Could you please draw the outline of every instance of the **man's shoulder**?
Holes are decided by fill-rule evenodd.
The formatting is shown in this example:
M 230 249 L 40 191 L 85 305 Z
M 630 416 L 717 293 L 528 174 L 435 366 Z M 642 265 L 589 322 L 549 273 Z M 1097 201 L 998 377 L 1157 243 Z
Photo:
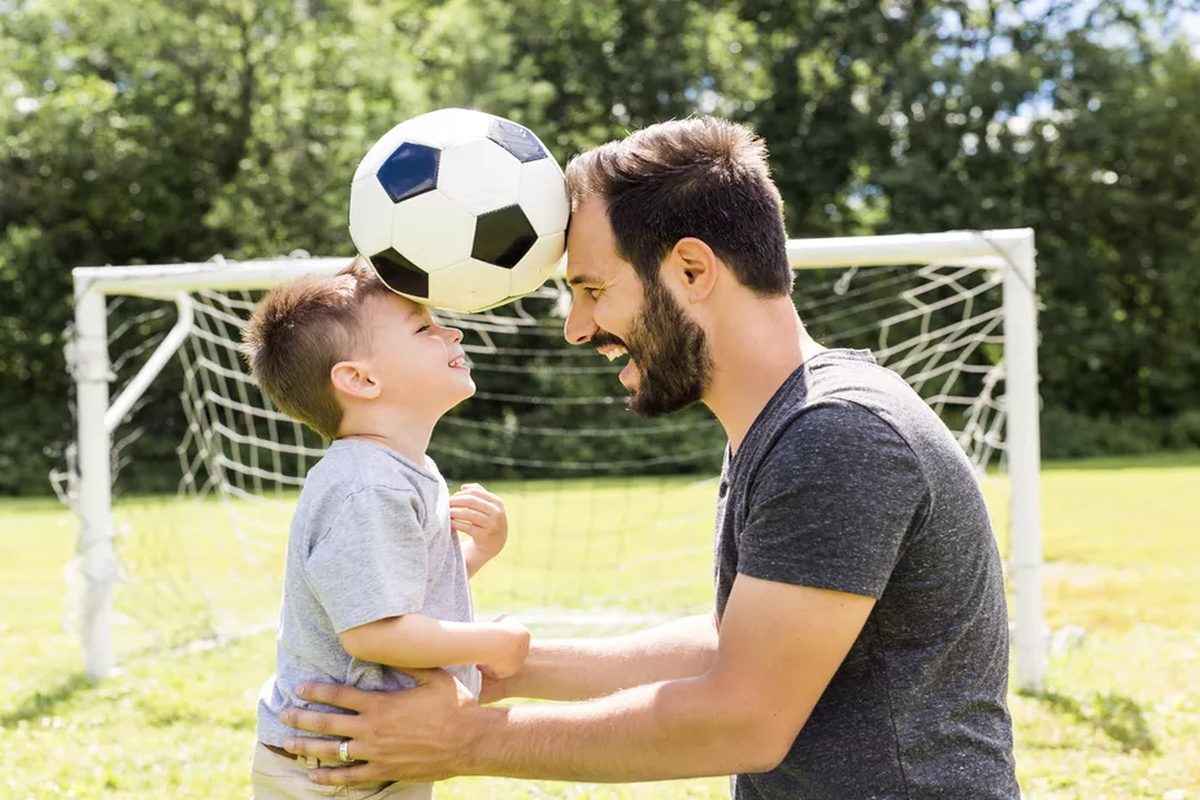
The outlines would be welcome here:
M 756 436 L 749 438 L 739 472 L 744 472 L 744 486 L 790 484 L 801 474 L 825 473 L 845 475 L 848 481 L 859 481 L 866 475 L 891 481 L 901 478 L 877 474 L 887 465 L 889 472 L 899 465 L 912 489 L 921 490 L 923 483 L 920 458 L 911 446 L 912 430 L 907 418 L 929 410 L 897 373 L 879 365 L 867 351 L 832 350 L 822 352 L 797 372 L 757 423 Z
M 872 449 L 882 443 L 905 443 L 901 411 L 908 401 L 902 390 L 910 390 L 897 375 L 873 363 L 829 359 L 807 370 L 800 380 L 794 382 L 779 404 L 760 420 L 761 428 L 751 445 L 753 451 L 746 460 L 753 462 L 782 462 L 786 465 L 828 454 Z M 899 388 L 892 384 L 892 378 L 900 382 Z
M 931 427 L 945 428 L 934 412 L 900 374 L 876 361 L 869 351 L 829 350 L 818 355 L 804 371 L 802 385 L 793 389 L 786 412 L 778 417 L 772 439 L 803 439 L 831 442 L 849 448 L 874 446 L 881 441 L 904 442 L 911 446 L 926 436 Z
M 798 407 L 778 427 L 758 455 L 755 481 L 772 480 L 794 481 L 796 476 L 816 470 L 833 474 L 844 474 L 847 480 L 857 481 L 887 466 L 890 471 L 900 465 L 913 479 L 920 476 L 919 460 L 904 433 L 893 422 L 890 415 L 850 397 L 834 394 L 811 400 Z

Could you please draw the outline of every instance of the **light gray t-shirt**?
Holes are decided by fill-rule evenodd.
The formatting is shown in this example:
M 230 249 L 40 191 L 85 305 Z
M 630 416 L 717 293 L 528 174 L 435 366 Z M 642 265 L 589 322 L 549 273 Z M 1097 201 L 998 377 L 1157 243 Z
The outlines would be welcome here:
M 298 732 L 279 723 L 278 715 L 284 708 L 297 707 L 337 712 L 341 710 L 302 700 L 294 692 L 304 681 L 333 682 L 370 690 L 408 689 L 414 684 L 408 676 L 384 665 L 353 659 L 341 646 L 337 633 L 377 620 L 415 612 L 447 621 L 470 622 L 473 612 L 466 570 L 457 534 L 450 529 L 448 486 L 429 457 L 422 466 L 385 447 L 360 440 L 337 440 L 309 472 L 293 517 L 289 538 L 277 643 L 276 674 L 263 686 L 258 703 L 258 739 L 276 747 Z M 481 675 L 473 665 L 455 665 L 448 668 L 472 693 L 479 693 Z

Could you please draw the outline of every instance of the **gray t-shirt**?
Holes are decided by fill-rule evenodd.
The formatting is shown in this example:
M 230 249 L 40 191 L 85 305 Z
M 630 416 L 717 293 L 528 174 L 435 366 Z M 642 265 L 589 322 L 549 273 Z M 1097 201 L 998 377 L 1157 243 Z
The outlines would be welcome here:
M 447 621 L 472 622 L 473 612 L 464 560 L 457 535 L 450 529 L 448 487 L 431 459 L 419 466 L 391 449 L 360 440 L 337 440 L 309 472 L 296 508 L 289 536 L 277 642 L 276 673 L 264 686 L 258 702 L 258 737 L 264 743 L 281 746 L 286 738 L 298 732 L 279 723 L 278 712 L 290 707 L 342 711 L 300 699 L 294 691 L 304 681 L 333 682 L 370 690 L 394 690 L 412 687 L 412 679 L 390 667 L 354 659 L 341 646 L 337 633 L 381 619 L 415 612 Z M 480 672 L 472 665 L 455 665 L 449 670 L 476 695 L 480 687 Z
M 1019 797 L 1013 762 L 1011 719 L 1007 708 L 1008 624 L 999 555 L 979 486 L 969 461 L 942 421 L 897 374 L 876 364 L 867 351 L 831 350 L 816 354 L 787 379 L 756 419 L 736 455 L 727 459 L 720 486 L 715 549 L 717 613 L 723 615 L 735 574 L 874 597 L 877 602 L 862 631 L 782 763 L 770 772 L 734 776 L 734 797 L 818 800 L 960 798 L 1008 800 Z

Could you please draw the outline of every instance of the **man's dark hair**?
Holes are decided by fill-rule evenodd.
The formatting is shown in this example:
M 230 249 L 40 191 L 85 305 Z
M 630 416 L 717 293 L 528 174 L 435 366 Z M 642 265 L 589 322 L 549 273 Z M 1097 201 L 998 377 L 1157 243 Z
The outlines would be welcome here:
M 690 236 L 704 241 L 745 286 L 764 296 L 790 295 L 794 277 L 786 256 L 786 239 L 780 194 L 770 177 L 764 141 L 744 126 L 712 116 L 658 123 L 579 155 L 570 162 L 566 171 L 573 209 L 590 196 L 603 197 L 620 255 L 634 266 L 643 281 L 657 281 L 660 262 L 680 239 Z

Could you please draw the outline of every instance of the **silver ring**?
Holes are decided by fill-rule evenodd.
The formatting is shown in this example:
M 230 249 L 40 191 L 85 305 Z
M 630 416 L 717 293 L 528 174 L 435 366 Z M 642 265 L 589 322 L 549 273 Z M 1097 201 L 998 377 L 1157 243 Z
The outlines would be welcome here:
M 349 750 L 350 739 L 344 739 L 339 743 L 338 752 L 340 760 L 345 763 L 351 761 Z

